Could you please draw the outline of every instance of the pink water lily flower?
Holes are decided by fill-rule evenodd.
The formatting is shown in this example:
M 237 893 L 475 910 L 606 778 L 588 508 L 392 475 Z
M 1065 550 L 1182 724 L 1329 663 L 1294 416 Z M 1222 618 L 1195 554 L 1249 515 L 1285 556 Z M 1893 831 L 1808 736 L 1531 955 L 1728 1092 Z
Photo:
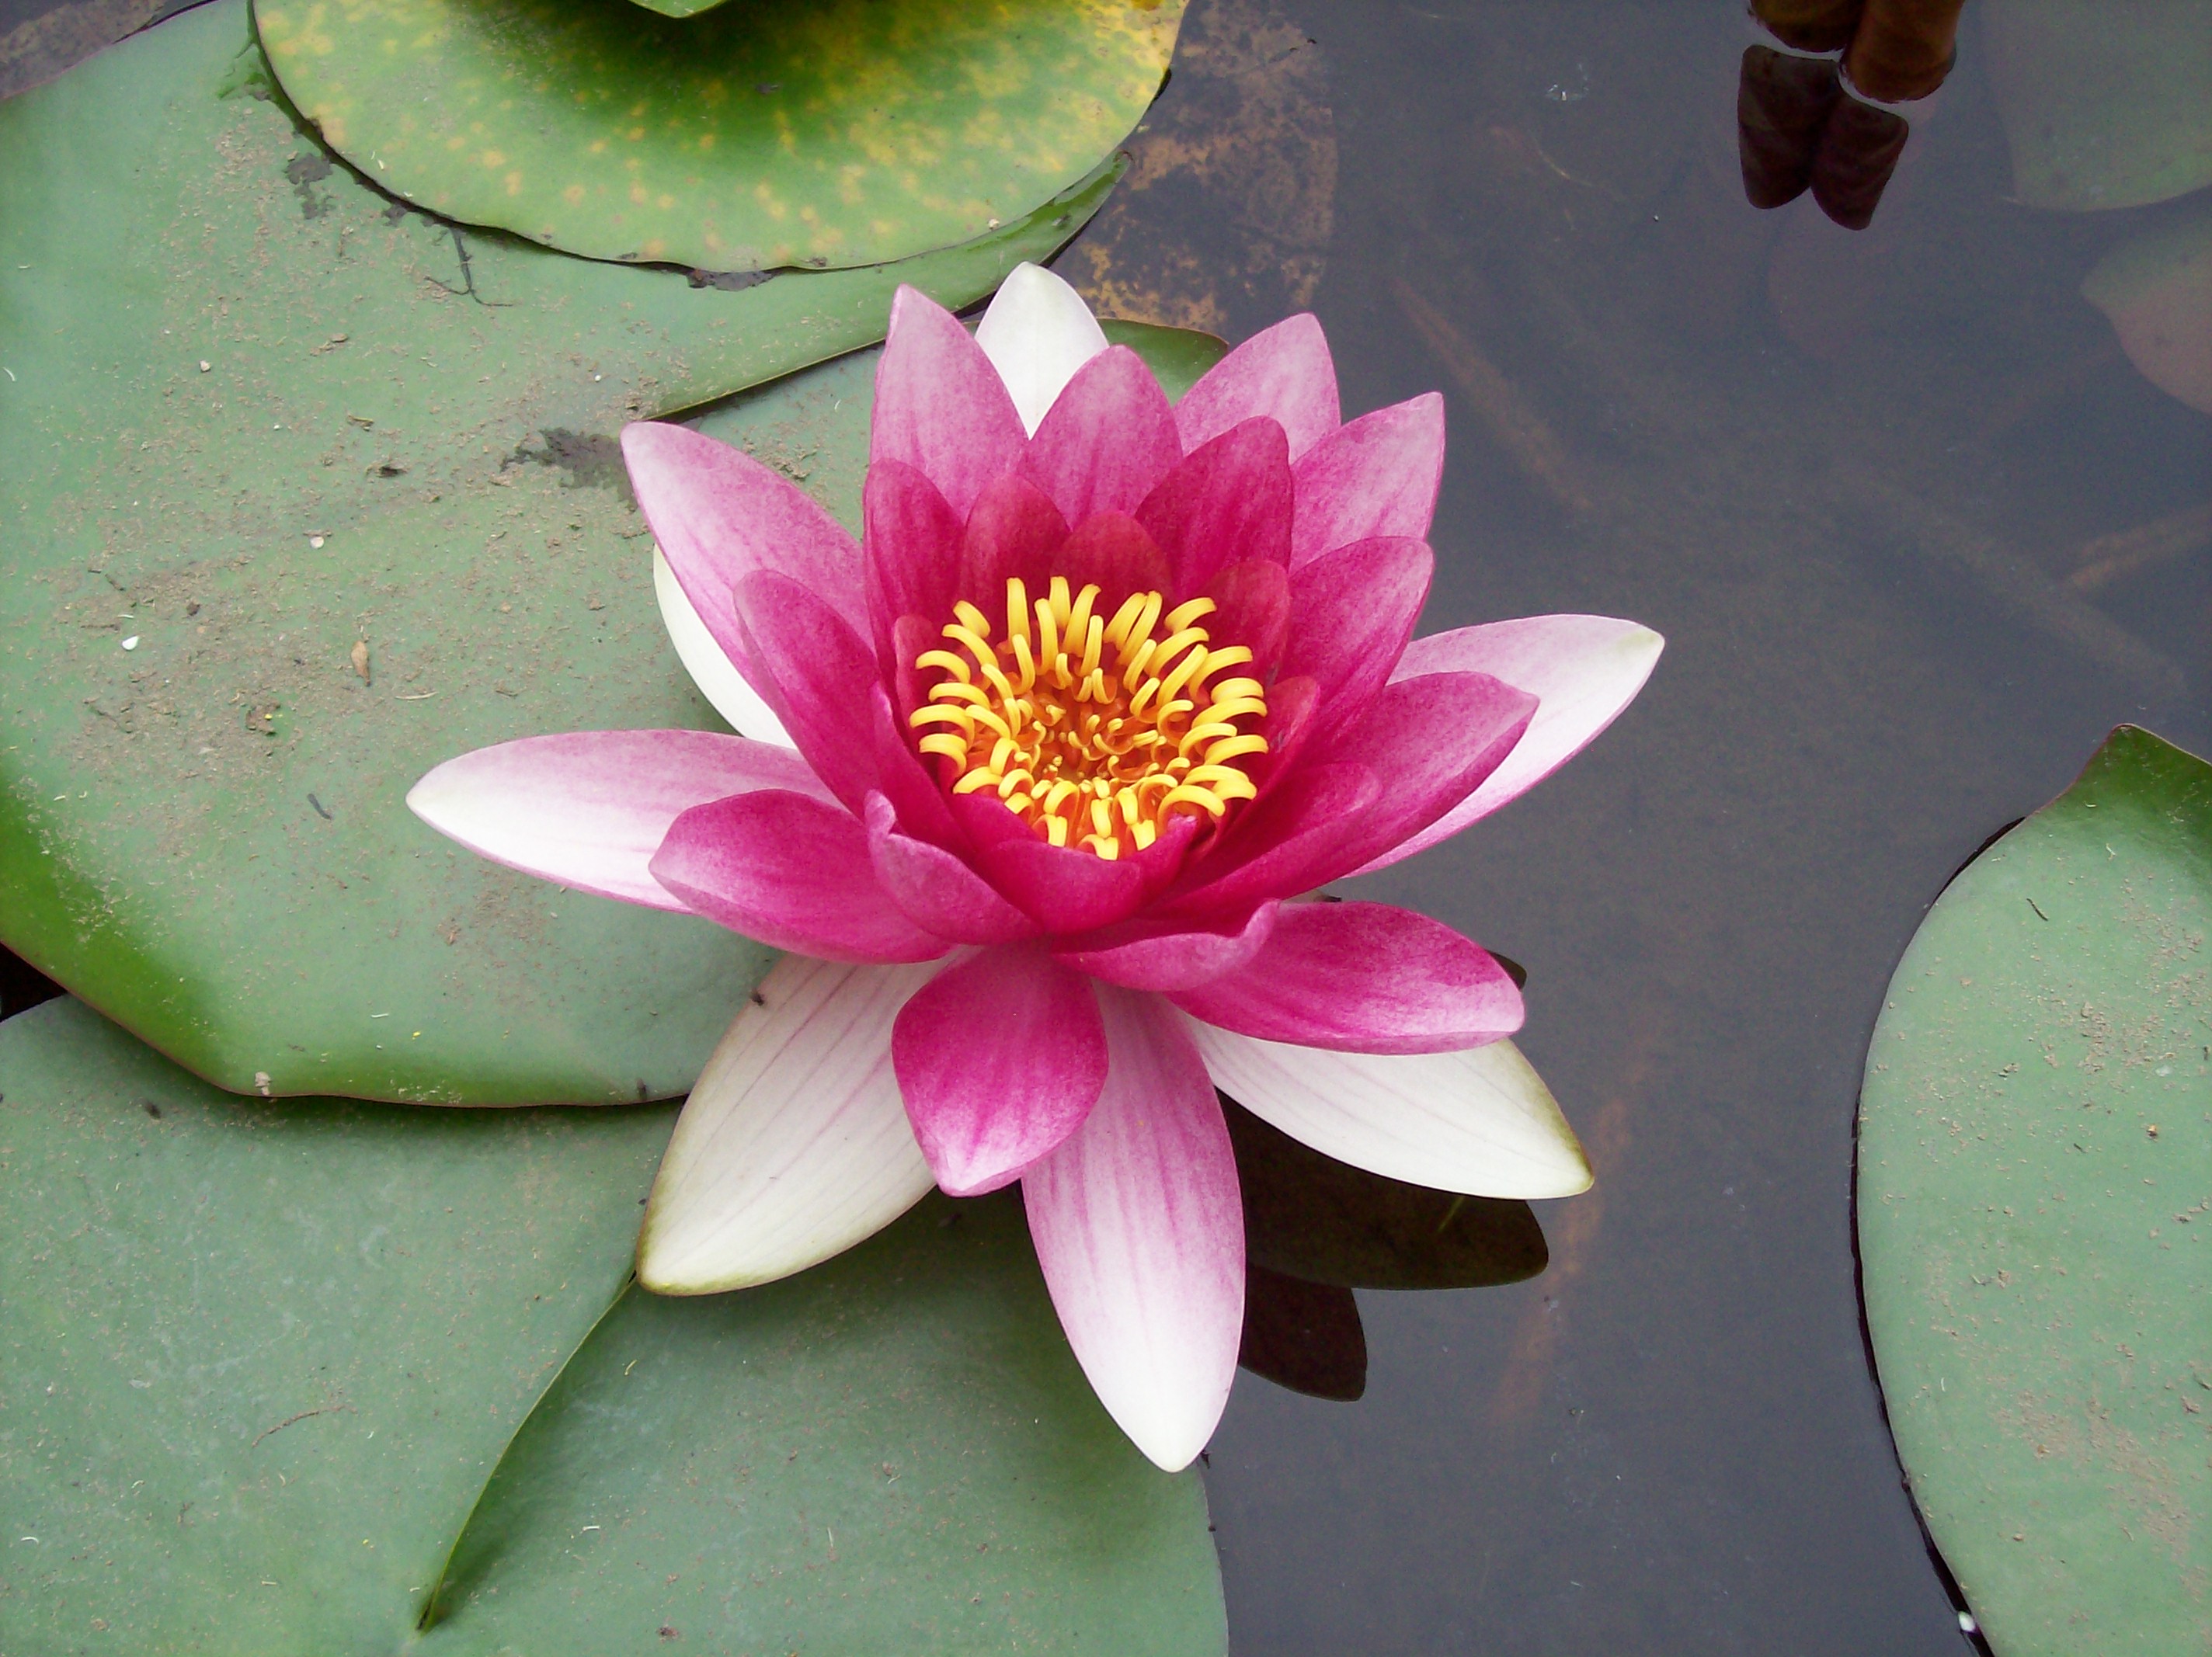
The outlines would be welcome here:
M 834 1255 L 885 1226 L 934 1186 L 965 1196 L 1018 1181 L 1044 1278 L 1074 1352 L 1109 1412 L 1159 1466 L 1181 1468 L 1205 1445 L 1224 1405 L 1238 1356 L 1245 1279 L 1242 1202 L 1216 1086 L 1280 1129 L 1346 1163 L 1450 1192 L 1535 1199 L 1585 1189 L 1589 1168 L 1549 1092 L 1507 1040 L 1523 1017 L 1516 984 L 1484 950 L 1431 919 L 1374 902 L 1304 901 L 1327 882 L 1406 858 L 1506 804 L 1574 755 L 1613 719 L 1649 676 L 1662 640 L 1632 622 L 1555 615 L 1413 637 L 1434 562 L 1425 542 L 1443 465 L 1443 402 L 1432 394 L 1343 422 L 1332 362 L 1316 321 L 1296 316 L 1234 349 L 1176 404 L 1059 277 L 1021 266 L 974 332 L 914 289 L 899 290 L 878 372 L 860 543 L 793 484 L 740 452 L 677 425 L 634 423 L 622 438 L 678 655 L 739 735 L 686 731 L 583 732 L 512 741 L 439 766 L 409 796 L 422 818 L 486 857 L 588 893 L 702 916 L 789 951 L 740 1011 L 686 1102 L 653 1189 L 640 1246 L 641 1278 L 656 1291 L 698 1294 L 770 1281 Z

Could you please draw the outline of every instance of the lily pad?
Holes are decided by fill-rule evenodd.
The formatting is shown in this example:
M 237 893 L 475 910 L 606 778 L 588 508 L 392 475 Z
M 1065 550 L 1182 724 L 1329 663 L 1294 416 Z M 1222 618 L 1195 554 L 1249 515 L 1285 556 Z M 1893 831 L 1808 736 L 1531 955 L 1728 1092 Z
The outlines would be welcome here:
M 376 182 L 440 213 L 594 258 L 669 262 L 725 272 L 877 264 L 972 240 L 1030 213 L 1091 173 L 1136 124 L 1166 74 L 1182 0 L 1006 0 L 986 8 L 961 0 L 751 0 L 689 20 L 662 20 L 619 0 L 256 0 L 259 31 L 286 92 L 333 147 Z
M 1018 1199 L 1009 1194 L 959 1204 L 935 1195 L 878 1239 L 796 1278 L 730 1295 L 672 1300 L 632 1290 L 570 1364 L 508 1452 L 457 1550 L 424 1651 L 602 1654 L 662 1629 L 706 1648 L 951 1654 L 1073 1649 L 1144 1654 L 1220 1653 L 1226 1645 L 1221 1593 L 1198 1474 L 1163 1475 L 1142 1460 L 1099 1407 L 1069 1352 L 1036 1269 Z
M 2212 1639 L 2205 1571 L 2212 1490 L 2205 1451 L 2212 1408 L 2212 766 L 2140 730 L 2120 726 L 2070 790 L 1996 841 L 1954 880 L 1929 912 L 1893 978 L 1869 1056 L 1859 1122 L 1858 1228 L 1867 1319 L 1896 1442 L 1921 1511 L 1995 1650 L 2006 1655 L 2204 1650 Z
M 2212 53 L 2204 44 L 2212 21 L 2202 0 L 2130 0 L 2121 27 L 2103 0 L 1990 0 L 1979 9 L 1990 67 L 2012 154 L 2015 197 L 2026 205 L 2081 211 L 2138 205 L 2176 197 L 2212 183 Z
M 684 1638 L 696 1650 L 1221 1652 L 1224 1614 L 1201 1484 L 1151 1468 L 1097 1406 L 1065 1344 L 1012 1199 L 931 1203 L 859 1252 L 769 1290 L 677 1302 L 625 1290 L 640 1202 L 672 1124 L 668 1108 L 483 1113 L 236 1099 L 195 1081 L 73 1000 L 54 1001 L 0 1026 L 0 1234 L 8 1294 L 0 1306 L 0 1492 L 14 1527 L 0 1599 L 0 1649 L 76 1650 L 89 1637 L 135 1651 L 291 1657 L 301 1652 L 607 1653 Z
M 667 1107 L 598 1112 L 427 1112 L 383 1106 L 241 1101 L 198 1083 L 74 1000 L 57 999 L 0 1024 L 0 1242 L 8 1293 L 0 1305 L 0 1489 L 9 1517 L 9 1568 L 0 1583 L 0 1649 L 75 1650 L 90 1632 L 139 1652 L 301 1653 L 398 1648 L 507 1440 L 627 1281 L 641 1199 L 672 1124 Z
M 0 106 L 0 580 L 9 595 L 0 642 L 0 942 L 198 1073 L 233 1089 L 495 1105 L 634 1100 L 683 1092 L 769 954 L 708 924 L 574 895 L 494 867 L 431 835 L 404 809 L 404 790 L 434 763 L 474 746 L 550 729 L 715 725 L 668 646 L 652 592 L 648 539 L 625 489 L 614 438 L 625 420 L 694 405 L 875 339 L 902 280 L 960 305 L 986 294 L 1016 261 L 1046 257 L 1097 209 L 1111 173 L 985 241 L 888 268 L 785 276 L 738 289 L 563 256 L 423 218 L 334 167 L 273 96 L 240 0 L 215 0 Z

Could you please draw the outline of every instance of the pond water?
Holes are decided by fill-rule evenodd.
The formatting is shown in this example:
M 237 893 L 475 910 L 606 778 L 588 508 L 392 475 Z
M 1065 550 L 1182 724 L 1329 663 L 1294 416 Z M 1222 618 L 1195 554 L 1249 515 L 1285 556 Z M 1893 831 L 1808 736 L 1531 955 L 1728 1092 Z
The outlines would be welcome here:
M 1527 1050 L 1585 1138 L 1598 1177 L 1589 1196 L 1537 1206 L 1552 1257 L 1543 1275 L 1504 1289 L 1359 1295 L 1369 1355 L 1364 1397 L 1332 1405 L 1243 1376 L 1212 1448 L 1209 1482 L 1237 1648 L 1255 1653 L 1942 1653 L 1963 1648 L 1957 1616 L 1903 1486 L 1861 1333 L 1851 1241 L 1851 1143 L 1860 1067 L 1887 978 L 1931 899 L 1987 835 L 2062 791 L 2111 725 L 2133 720 L 2204 752 L 2212 592 L 2212 423 L 2143 379 L 2080 285 L 2106 252 L 2176 208 L 2074 214 L 2020 207 L 1978 12 L 1969 9 L 1956 72 L 1910 119 L 1907 150 L 1869 229 L 1838 229 L 1807 196 L 1770 213 L 1747 205 L 1736 154 L 1737 67 L 1758 33 L 1739 4 L 1221 3 L 1193 7 L 1172 83 L 1138 141 L 1139 170 L 1066 263 L 1107 300 L 1240 336 L 1304 303 L 1325 321 L 1352 410 L 1442 388 L 1452 433 L 1425 632 L 1511 614 L 1582 610 L 1641 618 L 1670 640 L 1654 680 L 1622 721 L 1558 777 L 1476 830 L 1355 886 L 1438 916 L 1528 968 Z M 2110 537 L 2165 520 L 2177 549 L 2123 576 L 2082 580 Z
M 2144 379 L 2081 287 L 2100 258 L 2190 203 L 2080 214 L 2018 205 L 1990 51 L 1971 10 L 1949 83 L 1915 106 L 1905 156 L 1867 230 L 1837 228 L 1808 196 L 1772 212 L 1747 204 L 1736 155 L 1738 64 L 1758 33 L 1734 0 L 1574 4 L 1194 0 L 1172 82 L 1135 141 L 1132 178 L 1061 264 L 1109 312 L 1243 335 L 1302 307 L 1326 323 L 1351 411 L 1443 389 L 1452 429 L 1425 631 L 1544 610 L 1633 616 L 1670 640 L 1656 678 L 1616 727 L 1553 781 L 1470 834 L 1346 889 L 1431 913 L 1528 968 L 1526 1049 L 1583 1134 L 1599 1179 L 1591 1194 L 1536 1207 L 1550 1249 L 1541 1274 L 1501 1289 L 1359 1293 L 1367 1354 L 1364 1396 L 1333 1403 L 1241 1376 L 1207 1470 L 1236 1649 L 1248 1653 L 1948 1653 L 1966 1637 L 1902 1484 L 1861 1332 L 1851 1235 L 1851 1141 L 1861 1061 L 1889 971 L 1943 881 L 1993 832 L 2060 792 L 2111 725 L 2138 721 L 2201 753 L 2212 743 L 2212 423 Z M 148 6 L 0 0 L 0 85 L 142 21 Z

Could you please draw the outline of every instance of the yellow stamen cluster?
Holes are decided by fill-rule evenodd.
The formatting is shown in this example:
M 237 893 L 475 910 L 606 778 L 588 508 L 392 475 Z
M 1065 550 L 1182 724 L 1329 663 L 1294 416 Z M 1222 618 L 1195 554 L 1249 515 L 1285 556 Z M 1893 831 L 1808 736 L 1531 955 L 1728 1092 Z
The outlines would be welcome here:
M 1218 821 L 1232 801 L 1252 798 L 1255 787 L 1238 762 L 1267 751 L 1265 689 L 1255 677 L 1213 677 L 1254 659 L 1243 645 L 1212 648 L 1200 621 L 1217 610 L 1212 598 L 1195 598 L 1164 614 L 1161 592 L 1133 594 L 1109 616 L 1096 610 L 1102 590 L 1093 584 L 1072 595 L 1066 578 L 1054 576 L 1048 593 L 1031 600 L 1019 578 L 1007 581 L 1005 634 L 994 640 L 991 620 L 972 603 L 958 602 L 943 634 L 951 647 L 922 652 L 915 668 L 939 676 L 911 719 L 922 753 L 943 756 L 956 767 L 955 794 L 988 789 L 1054 846 L 1079 847 L 1110 860 L 1151 846 L 1171 815 L 1201 812 Z

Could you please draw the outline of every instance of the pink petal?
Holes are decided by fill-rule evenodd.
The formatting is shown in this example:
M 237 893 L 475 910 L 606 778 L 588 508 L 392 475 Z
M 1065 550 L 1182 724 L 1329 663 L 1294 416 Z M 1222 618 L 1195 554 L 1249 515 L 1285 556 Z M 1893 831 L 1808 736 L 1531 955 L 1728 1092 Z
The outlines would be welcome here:
M 1218 569 L 1212 576 L 1204 592 L 1216 601 L 1217 610 L 1202 621 L 1214 648 L 1240 644 L 1254 652 L 1251 668 L 1238 670 L 1265 680 L 1274 677 L 1291 635 L 1291 594 L 1290 578 L 1283 565 L 1270 559 L 1251 559 Z
M 1434 392 L 1358 417 L 1326 437 L 1299 459 L 1295 470 L 1296 507 L 1291 558 L 1294 568 L 1349 542 L 1386 537 L 1425 537 L 1432 519 L 1444 457 L 1444 404 Z
M 1078 525 L 1099 511 L 1133 512 L 1182 457 L 1175 416 L 1150 367 L 1128 347 L 1112 347 L 1088 361 L 1074 375 L 1039 427 L 1023 462 L 1023 470 L 1046 491 L 1070 525 Z
M 1206 1444 L 1232 1387 L 1243 1320 L 1245 1260 L 1241 1195 L 1228 1135 L 1210 1078 L 1194 1043 L 1158 997 L 1103 986 L 1098 992 L 1111 1059 L 1103 1091 L 1084 1127 L 1024 1176 L 1024 1198 L 1040 1264 L 1070 1344 L 1108 1412 L 1149 1458 L 1170 1472 L 1188 1465 Z
M 1191 990 L 1241 969 L 1261 950 L 1276 924 L 1279 905 L 1264 904 L 1241 924 L 1208 930 L 1176 929 L 1172 923 L 1135 921 L 1060 944 L 1054 959 L 1088 974 L 1127 988 L 1156 991 Z
M 900 828 L 909 835 L 957 853 L 966 847 L 966 836 L 953 820 L 941 788 L 910 745 L 904 723 L 894 713 L 888 694 L 880 684 L 871 688 L 873 747 L 880 792 L 892 807 Z
M 878 786 L 869 690 L 881 679 L 878 659 L 838 611 L 813 592 L 779 574 L 755 573 L 742 579 L 737 592 L 738 614 L 751 655 L 761 674 L 759 687 L 802 756 L 834 795 L 857 815 L 868 792 Z
M 1011 473 L 991 483 L 981 491 L 965 520 L 957 594 L 991 614 L 995 628 L 1002 626 L 1006 583 L 1010 577 L 1019 577 L 1033 590 L 1055 571 L 1059 549 L 1068 536 L 1068 523 L 1042 488 L 1027 477 Z M 933 617 L 932 626 L 941 627 L 951 616 Z
M 653 555 L 654 593 L 670 642 L 697 689 L 738 734 L 789 749 L 793 746 L 773 711 L 743 675 L 683 590 L 664 555 L 656 546 Z
M 1218 916 L 1242 914 L 1267 901 L 1309 891 L 1344 867 L 1343 849 L 1381 793 L 1377 778 L 1363 764 L 1310 765 L 1293 771 L 1252 805 L 1212 854 L 1189 862 L 1178 885 L 1163 899 L 1163 914 L 1201 921 Z
M 975 330 L 975 338 L 1000 376 L 1028 433 L 1034 434 L 1064 388 L 1084 364 L 1108 348 L 1104 334 L 1083 299 L 1064 278 L 1026 261 L 1007 274 Z
M 1440 922 L 1390 906 L 1360 902 L 1284 905 L 1269 935 L 1248 965 L 1170 998 L 1185 1011 L 1211 1024 L 1250 1036 L 1307 1047 L 1378 1053 L 1428 1053 L 1469 1048 L 1511 1034 L 1523 1023 L 1522 997 L 1513 980 L 1489 954 Z
M 888 337 L 877 370 L 870 440 L 870 461 L 893 460 L 914 466 L 928 477 L 963 519 L 984 486 L 1018 466 L 1027 445 L 1026 434 L 1007 390 L 983 350 L 951 314 L 912 287 L 901 286 L 891 306 Z
M 863 591 L 860 549 L 830 515 L 786 478 L 731 446 L 683 427 L 657 422 L 633 422 L 621 433 L 623 454 L 641 509 L 682 591 L 715 640 L 756 689 L 762 689 L 733 615 L 734 589 L 748 574 L 766 570 L 787 576 L 847 614 L 860 615 Z
M 564 733 L 524 738 L 464 754 L 434 768 L 410 790 L 406 804 L 425 822 L 483 857 L 573 889 L 658 908 L 682 911 L 686 906 L 651 876 L 647 864 L 681 813 L 708 801 L 759 789 L 788 790 L 826 801 L 830 798 L 798 755 L 787 749 L 714 732 L 677 730 Z
M 1279 424 L 1271 418 L 1260 417 L 1241 422 L 1181 459 L 1139 507 L 1135 513 L 1169 557 L 1179 598 L 1207 592 L 1215 570 L 1255 558 L 1286 565 L 1290 554 L 1293 493 L 1287 440 Z
M 1335 373 L 1321 325 L 1310 313 L 1289 318 L 1243 343 L 1206 373 L 1176 406 L 1176 421 L 1186 454 L 1244 421 L 1261 415 L 1273 419 L 1284 428 L 1293 462 L 1341 424 Z
M 677 818 L 649 865 L 652 875 L 696 913 L 763 943 L 827 960 L 890 963 L 929 960 L 945 953 L 948 941 L 921 930 L 902 914 L 874 877 L 865 828 L 843 808 L 809 795 L 763 790 L 692 808 Z
M 949 851 L 897 831 L 894 808 L 882 794 L 873 794 L 868 799 L 866 811 L 868 845 L 877 879 L 891 901 L 916 925 L 936 936 L 964 944 L 993 944 L 1016 941 L 1036 934 L 1036 925 L 999 895 L 980 875 Z
M 1065 575 L 1078 592 L 1088 582 L 1102 587 L 1102 610 L 1110 617 L 1113 608 L 1131 593 L 1168 588 L 1169 564 L 1148 533 L 1133 517 L 1110 510 L 1086 519 L 1062 543 L 1053 561 L 1051 574 Z M 1031 605 L 1043 593 L 1033 584 L 1029 589 Z
M 863 492 L 864 549 L 868 615 L 874 644 L 886 671 L 895 665 L 892 630 L 899 617 L 912 613 L 940 625 L 950 619 L 960 575 L 963 524 L 931 482 L 916 469 L 895 461 L 878 461 L 869 465 Z
M 1108 1075 L 1108 1052 L 1098 1005 L 1088 980 L 1056 964 L 1036 945 L 1006 945 L 989 949 L 946 970 L 908 1001 L 896 1019 L 892 1041 L 893 1063 L 910 1122 L 941 1187 L 954 1196 L 977 1194 L 1007 1184 L 1079 1128 L 1097 1102 Z
M 1441 671 L 1470 670 L 1489 674 L 1541 698 L 1525 736 L 1492 774 L 1437 821 L 1364 865 L 1361 871 L 1380 868 L 1439 841 L 1525 792 L 1585 747 L 1632 701 L 1651 672 L 1664 645 L 1661 635 L 1635 622 L 1598 616 L 1561 615 L 1512 620 L 1461 629 L 1413 640 L 1399 665 L 1397 677 Z
M 1109 861 L 1085 851 L 1051 846 L 994 797 L 978 792 L 951 797 L 952 813 L 975 847 L 975 862 L 995 888 L 1053 934 L 1088 932 L 1127 918 L 1147 897 L 1145 867 L 1133 858 Z
M 1538 705 L 1534 695 L 1484 674 L 1449 672 L 1427 674 L 1388 684 L 1353 728 L 1320 739 L 1331 756 L 1371 769 L 1380 783 L 1380 793 L 1359 818 L 1340 855 L 1347 859 L 1314 879 L 1313 884 L 1339 877 L 1398 847 L 1441 817 L 1497 769 L 1524 732 Z
M 1290 578 L 1291 626 L 1282 662 L 1283 673 L 1311 677 L 1316 682 L 1322 731 L 1340 731 L 1362 713 L 1383 686 L 1407 646 L 1430 588 L 1434 557 L 1426 544 L 1412 539 L 1360 541 L 1335 549 L 1293 572 Z

